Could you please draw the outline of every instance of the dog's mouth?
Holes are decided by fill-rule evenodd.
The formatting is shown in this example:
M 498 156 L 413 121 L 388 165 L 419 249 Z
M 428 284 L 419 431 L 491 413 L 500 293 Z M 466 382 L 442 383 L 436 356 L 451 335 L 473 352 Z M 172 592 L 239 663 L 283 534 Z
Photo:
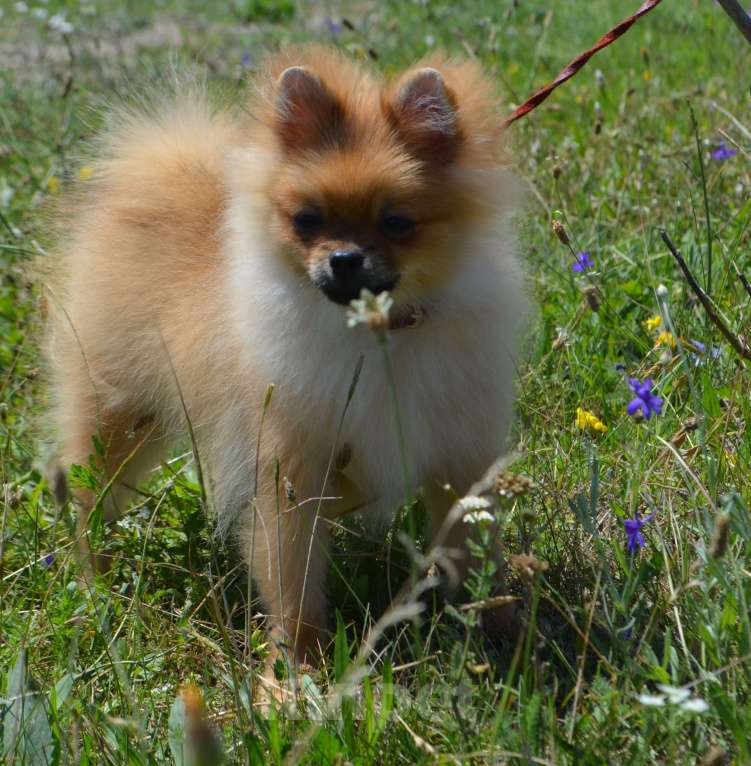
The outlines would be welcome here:
M 343 280 L 333 278 L 326 274 L 318 274 L 313 277 L 313 282 L 324 294 L 330 300 L 340 305 L 347 306 L 353 300 L 359 298 L 362 290 L 367 288 L 372 294 L 377 295 L 385 291 L 392 291 L 396 286 L 399 280 L 398 276 L 394 276 L 388 279 L 369 279 Z

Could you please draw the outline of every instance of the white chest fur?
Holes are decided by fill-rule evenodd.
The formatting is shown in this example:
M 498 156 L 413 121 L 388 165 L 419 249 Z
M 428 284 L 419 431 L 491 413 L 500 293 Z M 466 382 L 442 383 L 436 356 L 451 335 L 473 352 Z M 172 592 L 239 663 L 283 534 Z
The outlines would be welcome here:
M 404 437 L 405 460 L 412 489 L 427 481 L 451 482 L 460 492 L 502 451 L 511 414 L 516 334 L 525 305 L 520 286 L 513 239 L 506 224 L 499 222 L 467 244 L 468 252 L 454 278 L 425 304 L 426 318 L 419 327 L 390 331 L 386 347 L 394 383 L 390 386 L 382 347 L 367 327 L 347 328 L 344 309 L 330 301 L 274 251 L 266 231 L 263 212 L 253 207 L 252 200 L 239 194 L 231 204 L 226 232 L 226 253 L 235 327 L 247 355 L 246 364 L 263 383 L 275 383 L 274 406 L 300 435 L 300 448 L 328 455 L 337 437 L 353 450 L 346 474 L 383 512 L 392 513 L 403 498 L 403 470 L 395 419 L 394 390 L 398 403 Z M 337 428 L 360 356 L 365 362 L 339 435 Z

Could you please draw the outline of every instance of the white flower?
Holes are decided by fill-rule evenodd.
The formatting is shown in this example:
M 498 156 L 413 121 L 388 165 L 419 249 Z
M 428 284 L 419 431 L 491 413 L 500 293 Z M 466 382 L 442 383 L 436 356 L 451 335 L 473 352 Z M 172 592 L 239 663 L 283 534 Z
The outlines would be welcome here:
M 48 24 L 51 29 L 62 34 L 68 34 L 74 31 L 74 26 L 69 22 L 67 20 L 63 12 L 60 12 L 53 15 L 49 20 Z
M 491 502 L 484 498 L 473 495 L 468 495 L 458 501 L 461 508 L 466 511 L 474 511 L 483 510 L 491 507 Z
M 698 698 L 691 698 L 681 703 L 680 706 L 683 710 L 696 713 L 704 713 L 709 709 L 709 705 L 702 699 Z
M 660 707 L 664 706 L 665 702 L 665 698 L 661 695 L 657 695 L 641 694 L 637 698 L 640 703 L 646 706 L 655 707 Z
M 13 7 L 17 13 L 26 13 L 28 10 L 28 5 L 21 0 L 21 1 L 15 3 Z
M 0 207 L 4 208 L 9 206 L 10 202 L 14 195 L 14 189 L 6 185 L 0 191 Z
M 660 298 L 668 298 L 668 289 L 664 284 L 660 284 L 656 289 L 656 295 Z
M 658 684 L 658 688 L 663 694 L 658 695 L 642 694 L 637 697 L 638 701 L 645 706 L 656 707 L 664 707 L 666 702 L 675 705 L 688 712 L 697 713 L 703 713 L 709 710 L 709 706 L 703 699 L 696 697 L 690 697 L 690 691 L 684 688 L 671 686 L 664 684 Z
M 36 7 L 32 9 L 32 16 L 37 19 L 41 20 L 45 20 L 48 15 L 47 9 L 40 7 Z
M 350 307 L 347 311 L 347 326 L 352 328 L 359 324 L 366 324 L 373 330 L 386 329 L 388 325 L 389 312 L 393 304 L 393 300 L 388 292 L 384 291 L 375 296 L 368 289 L 362 289 L 359 299 L 353 299 L 350 303 Z
M 435 43 L 435 38 L 433 35 L 429 34 L 424 37 L 424 42 L 427 47 L 432 47 Z
M 689 690 L 664 684 L 658 684 L 658 689 L 666 695 L 672 704 L 679 704 L 687 700 L 690 695 Z
M 483 510 L 481 511 L 475 511 L 466 513 L 463 517 L 463 522 L 471 524 L 480 524 L 491 523 L 494 521 L 494 517 L 487 511 Z

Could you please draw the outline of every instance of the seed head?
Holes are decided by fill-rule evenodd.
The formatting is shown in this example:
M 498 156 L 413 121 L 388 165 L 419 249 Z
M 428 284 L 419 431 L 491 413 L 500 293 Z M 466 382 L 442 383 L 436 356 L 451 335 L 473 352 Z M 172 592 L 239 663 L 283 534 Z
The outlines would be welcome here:
M 601 299 L 599 291 L 597 287 L 592 285 L 586 287 L 581 291 L 590 309 L 596 313 L 599 311 L 601 304 Z
M 536 575 L 547 570 L 549 566 L 547 561 L 538 559 L 533 553 L 523 553 L 510 556 L 509 562 L 511 567 L 517 571 L 521 577 L 530 581 L 535 579 Z
M 570 242 L 565 228 L 561 222 L 557 220 L 553 220 L 551 225 L 554 233 L 562 244 L 569 246 Z
M 505 498 L 511 498 L 527 494 L 533 490 L 536 485 L 529 477 L 504 471 L 498 474 L 494 481 L 493 488 L 496 493 Z
M 716 519 L 715 528 L 709 552 L 710 557 L 717 560 L 723 558 L 726 553 L 729 535 L 730 519 L 728 513 L 720 513 Z

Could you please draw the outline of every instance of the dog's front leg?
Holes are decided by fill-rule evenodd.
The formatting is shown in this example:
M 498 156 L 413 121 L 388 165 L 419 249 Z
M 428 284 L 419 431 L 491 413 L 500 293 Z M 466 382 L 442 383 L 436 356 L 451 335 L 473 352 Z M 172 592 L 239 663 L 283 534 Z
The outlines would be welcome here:
M 288 464 L 290 480 L 277 482 L 273 476 L 266 478 L 241 527 L 240 536 L 244 554 L 267 616 L 270 637 L 275 645 L 275 650 L 287 649 L 295 663 L 316 661 L 328 639 L 325 588 L 327 557 L 327 526 L 323 518 L 326 501 L 320 498 L 323 473 L 314 477 Z

